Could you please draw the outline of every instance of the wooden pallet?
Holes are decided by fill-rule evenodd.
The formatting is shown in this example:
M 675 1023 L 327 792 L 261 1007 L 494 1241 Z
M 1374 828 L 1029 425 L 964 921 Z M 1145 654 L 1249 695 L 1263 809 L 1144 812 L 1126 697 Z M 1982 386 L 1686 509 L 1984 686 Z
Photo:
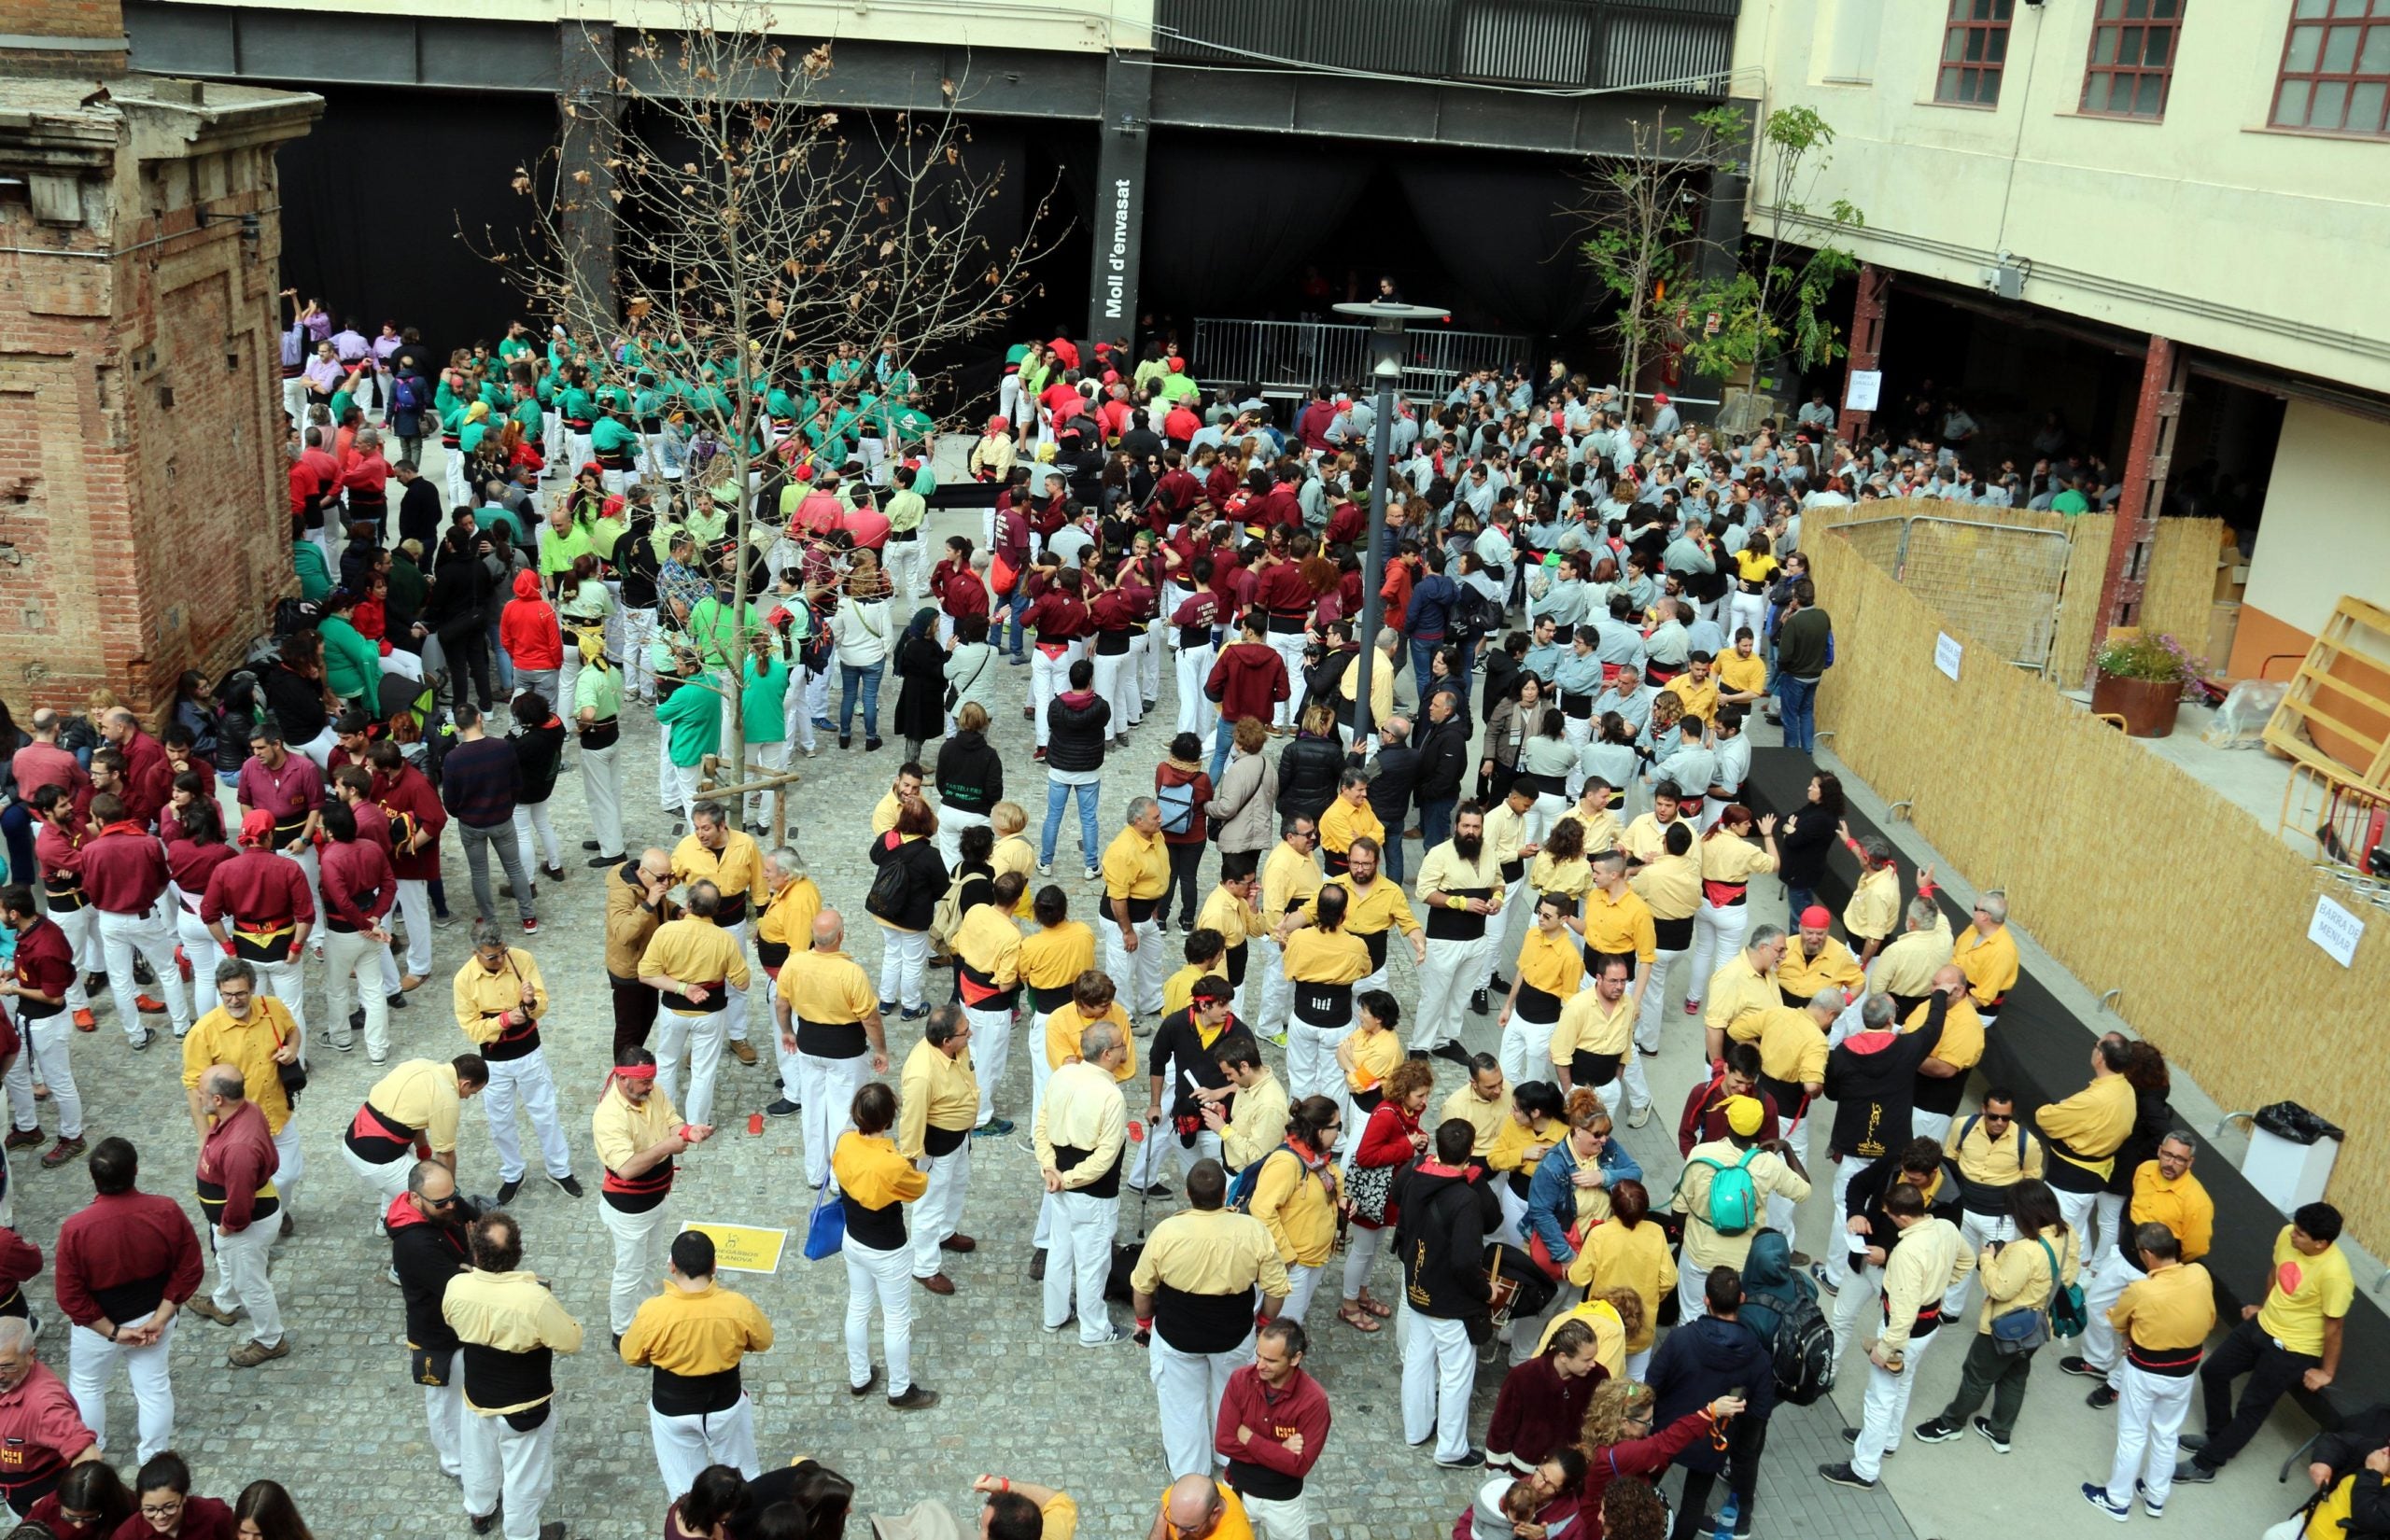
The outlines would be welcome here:
M 2390 789 L 2390 610 L 2345 595 L 2313 644 L 2264 732 L 2265 744 L 2330 777 L 2375 789 Z

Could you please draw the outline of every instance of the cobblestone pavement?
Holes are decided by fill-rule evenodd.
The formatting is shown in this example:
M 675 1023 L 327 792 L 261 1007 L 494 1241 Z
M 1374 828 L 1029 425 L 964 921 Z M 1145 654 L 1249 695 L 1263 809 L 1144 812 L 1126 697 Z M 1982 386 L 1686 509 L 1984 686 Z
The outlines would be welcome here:
M 774 1098 L 769 1051 L 751 1070 L 724 1057 L 716 1116 L 725 1132 L 684 1159 L 672 1201 L 679 1217 L 791 1227 L 793 1240 L 777 1277 L 736 1276 L 778 1326 L 778 1345 L 745 1366 L 766 1463 L 816 1455 L 854 1479 L 864 1511 L 894 1511 L 934 1497 L 968 1519 L 970 1478 L 984 1471 L 1026 1477 L 1073 1492 L 1088 1536 L 1143 1535 L 1166 1478 L 1143 1353 L 1132 1346 L 1090 1351 L 1041 1332 L 1027 1245 L 1039 1183 L 1022 1136 L 977 1143 L 963 1225 L 980 1249 L 948 1262 L 954 1295 L 916 1295 L 915 1378 L 945 1396 L 934 1411 L 907 1415 L 844 1393 L 842 1267 L 798 1254 L 807 1205 L 794 1119 L 746 1134 L 746 1117 Z M 367 1197 L 341 1160 L 338 1135 L 375 1075 L 364 1057 L 317 1048 L 301 1113 L 306 1166 L 296 1234 L 277 1248 L 274 1268 L 294 1352 L 247 1372 L 225 1365 L 236 1332 L 188 1317 L 175 1341 L 179 1447 L 205 1492 L 228 1498 L 260 1475 L 285 1480 L 323 1540 L 464 1533 L 458 1489 L 439 1473 L 405 1370 L 401 1312 Z M 608 1352 L 604 1296 L 612 1252 L 600 1220 L 588 1122 L 608 1062 L 612 1021 L 602 969 L 601 873 L 586 869 L 581 779 L 569 765 L 553 803 L 569 877 L 539 891 L 541 933 L 530 942 L 554 995 L 545 1039 L 575 1163 L 590 1195 L 577 1202 L 533 1173 L 516 1204 L 528 1258 L 588 1332 L 583 1353 L 559 1363 L 559 1482 L 546 1513 L 580 1536 L 629 1537 L 656 1533 L 664 1497 L 646 1431 L 646 1378 Z M 1324 1289 L 1308 1365 L 1330 1392 L 1335 1427 L 1311 1484 L 1314 1522 L 1337 1539 L 1446 1535 L 1478 1477 L 1441 1471 L 1399 1437 L 1398 1356 L 1391 1329 L 1366 1338 L 1337 1323 Z M 105 1003 L 99 1031 L 74 1043 L 92 1138 L 124 1134 L 143 1149 L 145 1186 L 190 1198 L 193 1145 L 171 1047 L 133 1055 Z M 796 839 L 829 903 L 848 913 L 851 951 L 876 976 L 879 942 L 860 903 L 869 879 L 864 820 L 898 765 L 900 745 L 865 755 L 858 749 L 801 762 Z M 1817 1460 L 1841 1457 L 1840 1412 L 1823 1405 L 1778 1417 L 1761 1506 L 1792 1532 L 1906 1540 L 1910 1531 L 1887 1495 L 1831 1489 L 1809 1474 Z M 446 1006 L 446 982 L 470 951 L 462 925 L 436 931 L 433 980 L 392 1017 L 396 1054 L 446 1057 L 465 1046 Z M 625 808 L 632 846 L 671 843 L 672 816 L 658 811 L 654 723 L 626 712 Z M 44 1247 L 90 1190 L 79 1164 L 49 1172 L 27 1157 L 14 1162 L 19 1225 Z M 1102 815 L 1107 838 L 1165 749 L 1174 691 L 1165 669 L 1163 702 L 1105 779 Z M 1014 798 L 1041 815 L 1043 777 L 1030 760 L 1029 724 L 1013 709 L 994 725 Z M 1662 1108 L 1678 1106 L 1694 1073 L 1699 1034 L 1680 1018 L 1652 1076 Z M 485 1195 L 499 1183 L 480 1103 L 463 1122 L 461 1184 Z M 1680 1165 L 1663 1118 L 1624 1135 L 1661 1195 Z M 1029 1066 L 1017 1052 L 997 1105 L 1028 1130 Z M 50 1329 L 44 1356 L 63 1373 L 65 1354 L 46 1275 L 31 1286 Z M 129 1463 L 134 1407 L 120 1381 L 110 1399 L 117 1458 Z M 452 842 L 447 867 L 451 905 L 471 917 L 470 887 Z M 1065 853 L 1056 871 L 1084 915 L 1096 896 Z M 1396 948 L 1392 988 L 1408 1005 L 1416 990 L 1406 951 Z M 901 1064 L 920 1028 L 891 1021 L 892 1057 Z M 977 514 L 939 514 L 932 535 L 977 530 Z M 1481 1372 L 1475 1415 L 1481 1431 L 1500 1377 Z M 1471 1018 L 1469 1045 L 1495 1046 L 1491 1018 Z M 1383 1259 L 1375 1288 L 1390 1298 L 1400 1279 Z M 1459 1075 L 1439 1060 L 1439 1101 Z M 1134 1199 L 1123 1199 L 1123 1234 L 1136 1225 Z M 321 1010 L 320 970 L 311 970 L 310 998 Z M 1026 667 L 1005 680 L 1026 694 Z

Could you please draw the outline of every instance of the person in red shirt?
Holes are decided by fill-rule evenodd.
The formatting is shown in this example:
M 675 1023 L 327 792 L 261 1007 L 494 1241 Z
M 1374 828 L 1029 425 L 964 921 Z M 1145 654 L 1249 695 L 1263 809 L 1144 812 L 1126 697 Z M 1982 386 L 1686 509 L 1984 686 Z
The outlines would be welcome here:
M 139 721 L 130 710 L 115 707 L 102 714 L 99 731 L 124 759 L 124 787 L 122 796 L 134 819 L 152 825 L 168 799 L 174 774 L 162 744 L 141 729 Z
M 274 815 L 257 808 L 244 817 L 236 856 L 216 866 L 202 895 L 199 917 L 222 954 L 249 962 L 264 980 L 265 992 L 283 1002 L 302 1040 L 306 1029 L 302 973 L 307 937 L 316 925 L 316 908 L 303 873 L 297 864 L 273 850 Z
M 1036 744 L 1033 759 L 1045 760 L 1048 738 L 1047 705 L 1067 684 L 1069 666 L 1086 654 L 1086 639 L 1095 628 L 1087 605 L 1081 601 L 1082 573 L 1072 570 L 1057 573 L 1029 607 L 1022 622 L 1036 637 L 1032 665 L 1032 706 L 1034 713 Z
M 90 833 L 68 791 L 63 787 L 47 784 L 29 797 L 35 818 L 35 861 L 51 922 L 62 933 L 69 965 L 65 1004 L 78 1031 L 96 1029 L 88 994 L 89 979 L 102 965 L 96 939 L 96 917 L 82 888 L 82 847 Z
M 1264 1534 L 1307 1534 L 1311 1532 L 1304 1483 L 1328 1442 L 1331 1418 L 1327 1393 L 1300 1365 L 1307 1351 L 1307 1337 L 1300 1323 L 1273 1318 L 1256 1334 L 1254 1361 L 1232 1371 L 1222 1394 L 1215 1432 L 1215 1450 L 1226 1463 L 1225 1483 L 1237 1492 L 1257 1531 Z
M 31 1327 L 22 1320 L 0 1317 L 0 1498 L 21 1519 L 56 1488 L 69 1467 L 102 1457 L 95 1436 L 83 1423 L 64 1384 L 36 1357 Z
M 393 847 L 392 863 L 397 882 L 399 909 L 408 932 L 408 948 L 402 967 L 401 990 L 410 993 L 426 982 L 431 962 L 432 906 L 429 886 L 441 878 L 441 840 L 449 817 L 425 776 L 408 763 L 397 744 L 384 740 L 369 749 L 368 758 L 373 773 L 373 799 L 387 815 Z
M 219 806 L 212 798 L 193 801 L 177 818 L 165 847 L 170 878 L 169 895 L 175 902 L 176 931 L 185 957 L 192 962 L 193 1015 L 203 1017 L 218 1004 L 211 966 L 219 947 L 201 916 L 202 903 L 215 871 L 238 854 L 226 840 Z
M 1727 1137 L 1725 1102 L 1737 1096 L 1760 1099 L 1764 1118 L 1775 1119 L 1780 1115 L 1774 1097 L 1759 1085 L 1761 1068 L 1757 1045 L 1747 1043 L 1728 1043 L 1722 1059 L 1712 1066 L 1708 1078 L 1691 1088 L 1679 1121 L 1677 1137 L 1681 1154 L 1689 1155 L 1695 1144 L 1716 1141 Z M 1779 1123 L 1763 1121 L 1762 1128 L 1781 1127 Z
M 1186 400 L 1182 399 L 1173 404 L 1162 419 L 1161 427 L 1162 436 L 1172 450 L 1184 453 L 1195 434 L 1202 428 L 1202 419 Z
M 0 917 L 18 936 L 9 974 L 0 978 L 0 995 L 13 999 L 23 1029 L 22 1050 L 10 1056 L 6 1080 L 13 1128 L 5 1142 L 9 1149 L 30 1148 L 42 1143 L 35 1085 L 37 1077 L 49 1087 L 60 1119 L 60 1140 L 43 1159 L 52 1169 L 83 1151 L 81 1101 L 71 1073 L 68 999 L 79 987 L 76 960 L 64 932 L 51 919 L 41 917 L 30 888 L 20 883 L 0 888 Z M 7 1025 L 5 1039 L 16 1037 L 15 1024 Z
M 1305 635 L 1316 596 L 1301 571 L 1299 559 L 1272 549 L 1255 567 L 1254 603 L 1266 610 L 1269 642 L 1281 655 L 1288 679 L 1300 677 L 1307 640 Z M 1291 731 L 1294 721 L 1294 701 L 1282 699 L 1272 727 L 1278 731 Z
M 134 1516 L 135 1503 L 112 1466 L 99 1459 L 72 1466 L 53 1491 L 35 1504 L 27 1521 L 42 1525 L 53 1540 L 110 1540 L 125 1519 Z
M 251 1319 L 251 1337 L 228 1355 L 232 1367 L 248 1367 L 288 1353 L 277 1300 L 267 1268 L 268 1251 L 278 1229 L 279 1196 L 274 1181 L 280 1160 L 263 1112 L 246 1097 L 243 1071 L 221 1063 L 205 1070 L 199 1085 L 204 1113 L 212 1120 L 200 1147 L 196 1173 L 197 1197 L 206 1220 L 214 1226 L 218 1279 L 210 1300 L 193 1296 L 190 1308 L 220 1324 L 231 1324 L 236 1310 L 246 1308 Z
M 984 554 L 976 554 L 967 537 L 956 536 L 947 540 L 947 555 L 931 569 L 928 592 L 941 609 L 940 641 L 950 642 L 960 623 L 970 616 L 988 617 L 991 608 L 987 577 L 988 562 Z
M 231 1506 L 220 1500 L 190 1494 L 192 1477 L 186 1463 L 175 1451 L 167 1450 L 143 1463 L 132 1485 L 139 1507 L 135 1514 L 123 1521 L 110 1540 L 238 1540 L 241 1531 Z
M 204 1281 L 204 1261 L 192 1225 L 177 1200 L 137 1191 L 138 1157 L 133 1143 L 113 1136 L 96 1145 L 88 1161 L 96 1193 L 91 1203 L 66 1219 L 57 1235 L 53 1293 L 72 1326 L 70 1383 L 86 1424 L 105 1448 L 107 1389 L 121 1364 L 139 1407 L 137 1458 L 147 1462 L 174 1443 L 175 1411 L 169 1360 L 176 1316 Z
M 192 1026 L 189 997 L 176 959 L 176 929 L 153 909 L 171 880 L 163 847 L 146 827 L 132 821 L 121 799 L 105 794 L 95 797 L 91 809 L 97 832 L 82 847 L 84 889 L 98 916 L 97 924 L 112 999 L 130 1043 L 136 1051 L 148 1047 L 156 1034 L 143 1025 L 133 961 L 136 953 L 147 959 L 155 974 L 176 1038 Z
M 887 517 L 868 501 L 863 501 L 845 512 L 840 526 L 851 535 L 855 550 L 869 550 L 877 556 L 883 556 L 891 530 Z
M 396 878 L 387 856 L 372 841 L 359 837 L 355 815 L 344 801 L 327 805 L 323 817 L 328 841 L 321 854 L 326 931 L 324 951 L 330 1011 L 327 1019 L 331 1046 L 345 1053 L 351 1045 L 352 1002 L 361 991 L 364 1031 L 369 1060 L 377 1066 L 387 1062 L 389 1050 L 387 999 L 384 980 L 390 933 L 384 923 L 396 900 Z

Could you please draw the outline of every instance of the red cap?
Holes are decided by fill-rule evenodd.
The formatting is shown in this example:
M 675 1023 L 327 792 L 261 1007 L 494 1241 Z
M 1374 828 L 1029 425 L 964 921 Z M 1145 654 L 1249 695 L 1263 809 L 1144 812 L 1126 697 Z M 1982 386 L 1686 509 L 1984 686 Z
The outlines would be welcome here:
M 1170 372 L 1174 373 L 1183 372 L 1185 365 L 1182 358 L 1175 357 L 1171 357 L 1166 361 Z
M 1810 904 L 1800 913 L 1798 923 L 1800 928 L 1806 930 L 1812 929 L 1824 930 L 1831 926 L 1831 917 L 1829 911 L 1821 905 Z
M 269 810 L 254 809 L 244 815 L 240 831 L 240 842 L 245 845 L 261 847 L 270 841 L 275 823 L 274 816 Z
M 1665 392 L 1655 392 L 1652 399 L 1656 405 L 1668 405 L 1671 398 Z

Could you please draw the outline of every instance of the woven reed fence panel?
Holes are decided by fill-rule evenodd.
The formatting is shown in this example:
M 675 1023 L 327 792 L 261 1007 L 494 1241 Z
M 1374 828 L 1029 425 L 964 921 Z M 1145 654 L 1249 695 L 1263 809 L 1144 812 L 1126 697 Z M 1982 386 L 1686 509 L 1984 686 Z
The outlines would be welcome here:
M 2308 864 L 2251 817 L 2170 763 L 2065 701 L 2047 681 L 1995 659 L 1836 536 L 1804 542 L 1836 633 L 1836 663 L 1820 693 L 1818 712 L 1838 755 L 1884 798 L 1910 800 L 1916 827 L 1980 887 L 2005 888 L 2015 920 L 2091 990 L 2121 987 L 2120 1014 L 2228 1109 L 2295 1099 L 2348 1129 L 2329 1191 L 2361 1241 L 2378 1252 L 2390 1240 L 2390 1143 L 2376 1132 L 2371 1112 L 2390 1103 L 2379 1036 L 2390 986 L 2390 924 L 2375 913 L 2351 969 L 2343 969 L 2305 938 L 2319 887 Z M 1969 646 L 1955 683 L 1935 669 L 1935 637 L 1947 630 Z
M 2061 689 L 2079 688 L 2088 677 L 2093 637 L 2099 623 L 2099 598 L 2113 534 L 2114 514 L 2091 513 L 2077 516 L 2047 678 Z
M 2144 595 L 2139 621 L 2144 631 L 2172 634 L 2194 656 L 2204 651 L 2215 601 L 2215 582 L 2223 527 L 2221 520 L 2168 518 L 2158 521 L 2144 580 Z M 2224 659 L 2210 659 L 2211 669 L 2220 673 Z

